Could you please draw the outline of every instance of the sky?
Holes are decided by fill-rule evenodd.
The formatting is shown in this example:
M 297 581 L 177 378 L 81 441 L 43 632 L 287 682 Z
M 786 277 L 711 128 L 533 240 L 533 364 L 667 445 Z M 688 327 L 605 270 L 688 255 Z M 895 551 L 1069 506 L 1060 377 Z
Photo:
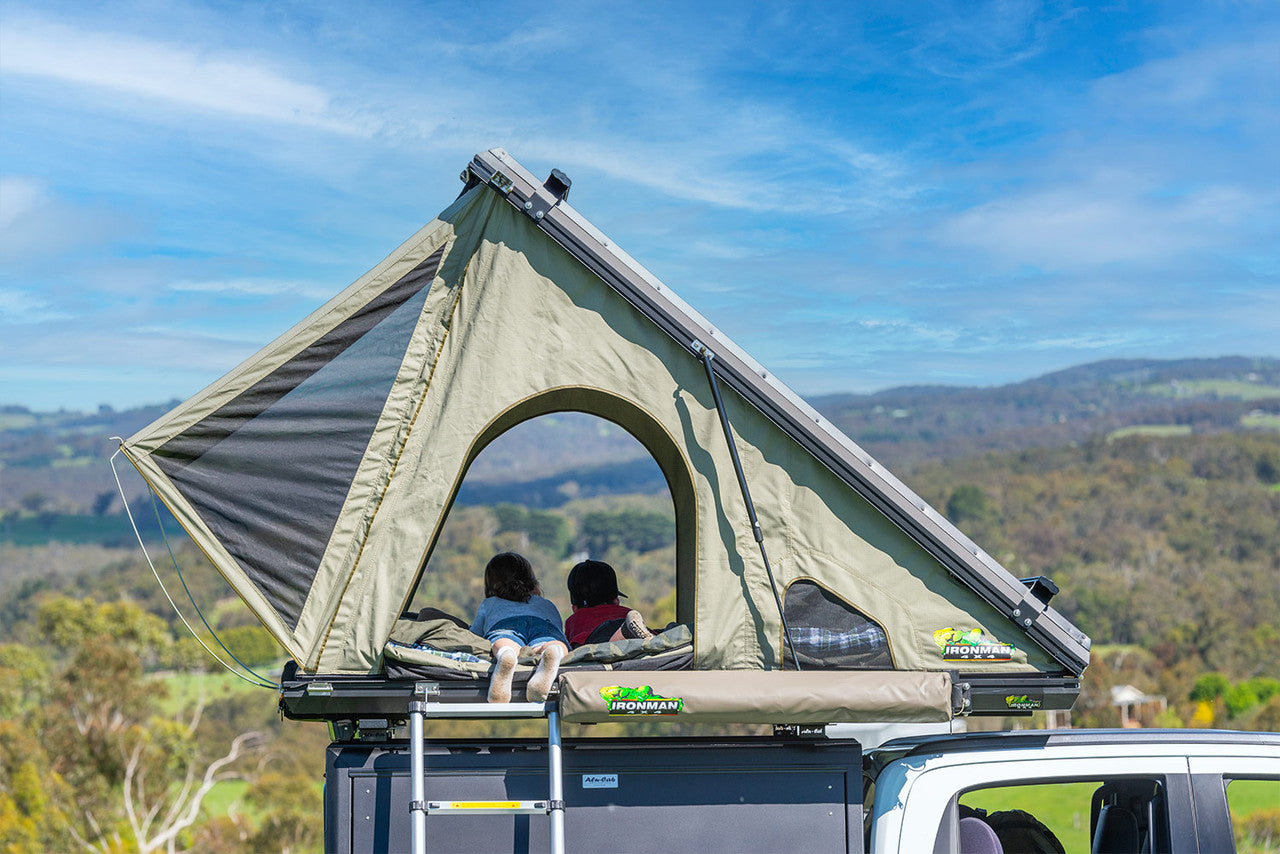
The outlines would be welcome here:
M 538 176 L 557 166 L 573 178 L 572 205 L 774 373 L 803 395 L 925 384 L 997 385 L 1100 359 L 1280 354 L 1280 6 L 1270 2 L 1077 4 L 1021 2 L 853 3 L 570 3 L 122 2 L 0 2 L 0 402 L 41 410 L 119 408 L 188 397 L 232 368 L 365 272 L 454 199 L 460 172 L 475 152 L 502 146 Z

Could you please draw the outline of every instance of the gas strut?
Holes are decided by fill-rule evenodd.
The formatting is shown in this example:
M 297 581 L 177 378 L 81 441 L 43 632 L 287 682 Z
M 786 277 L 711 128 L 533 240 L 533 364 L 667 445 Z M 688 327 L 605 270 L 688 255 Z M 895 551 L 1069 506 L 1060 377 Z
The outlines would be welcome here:
M 790 651 L 797 671 L 802 670 L 785 616 L 783 606 L 766 552 L 763 535 L 736 447 L 725 408 L 721 396 L 712 362 L 714 355 L 702 342 L 695 341 L 692 346 L 702 357 L 732 461 L 749 517 L 754 537 L 759 547 L 769 584 L 777 606 L 787 646 Z

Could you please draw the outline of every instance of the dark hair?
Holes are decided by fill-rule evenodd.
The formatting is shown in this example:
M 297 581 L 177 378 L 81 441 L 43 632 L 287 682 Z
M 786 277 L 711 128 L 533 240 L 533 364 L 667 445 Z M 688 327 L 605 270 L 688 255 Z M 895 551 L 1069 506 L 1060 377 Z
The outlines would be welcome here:
M 612 566 L 602 561 L 592 560 L 585 560 L 574 566 L 567 577 L 567 585 L 572 605 L 580 607 L 590 607 L 611 602 L 625 595 L 618 591 L 616 573 Z
M 539 586 L 529 561 L 521 555 L 513 552 L 506 552 L 495 555 L 486 566 L 484 578 L 485 597 L 496 597 L 517 602 L 528 602 L 531 596 L 540 593 Z

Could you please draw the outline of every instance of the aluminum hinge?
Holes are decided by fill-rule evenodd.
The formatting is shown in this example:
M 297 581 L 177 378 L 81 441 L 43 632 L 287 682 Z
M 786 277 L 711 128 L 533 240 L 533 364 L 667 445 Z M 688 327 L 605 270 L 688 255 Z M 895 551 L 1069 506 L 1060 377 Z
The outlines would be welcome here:
M 952 711 L 955 716 L 968 716 L 972 710 L 972 687 L 969 681 L 959 681 L 958 673 L 952 671 Z
M 1008 615 L 1009 619 L 1025 631 L 1030 629 L 1036 623 L 1049 607 L 1046 603 L 1033 594 L 1032 590 L 1028 590 L 1019 602 L 1015 603 Z

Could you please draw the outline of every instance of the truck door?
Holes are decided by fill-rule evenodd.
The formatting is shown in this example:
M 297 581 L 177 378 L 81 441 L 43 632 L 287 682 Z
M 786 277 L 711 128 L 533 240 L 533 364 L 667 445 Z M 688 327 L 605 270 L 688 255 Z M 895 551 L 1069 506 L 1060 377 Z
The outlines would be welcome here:
M 1083 854 L 1100 854 L 1105 851 L 1139 854 L 1197 854 L 1199 850 L 1192 813 L 1190 781 L 1185 757 L 1121 756 L 1078 758 L 1063 754 L 1021 758 L 977 754 L 971 757 L 947 757 L 943 766 L 923 770 L 905 792 L 897 830 L 872 841 L 877 854 L 932 851 L 936 854 L 973 854 L 1008 851 Z M 878 808 L 876 818 L 891 818 Z
M 1196 824 L 1199 832 L 1201 850 L 1205 852 L 1233 852 L 1239 850 L 1266 850 L 1274 832 L 1274 815 L 1280 808 L 1280 758 L 1256 756 L 1212 756 L 1189 758 Z

